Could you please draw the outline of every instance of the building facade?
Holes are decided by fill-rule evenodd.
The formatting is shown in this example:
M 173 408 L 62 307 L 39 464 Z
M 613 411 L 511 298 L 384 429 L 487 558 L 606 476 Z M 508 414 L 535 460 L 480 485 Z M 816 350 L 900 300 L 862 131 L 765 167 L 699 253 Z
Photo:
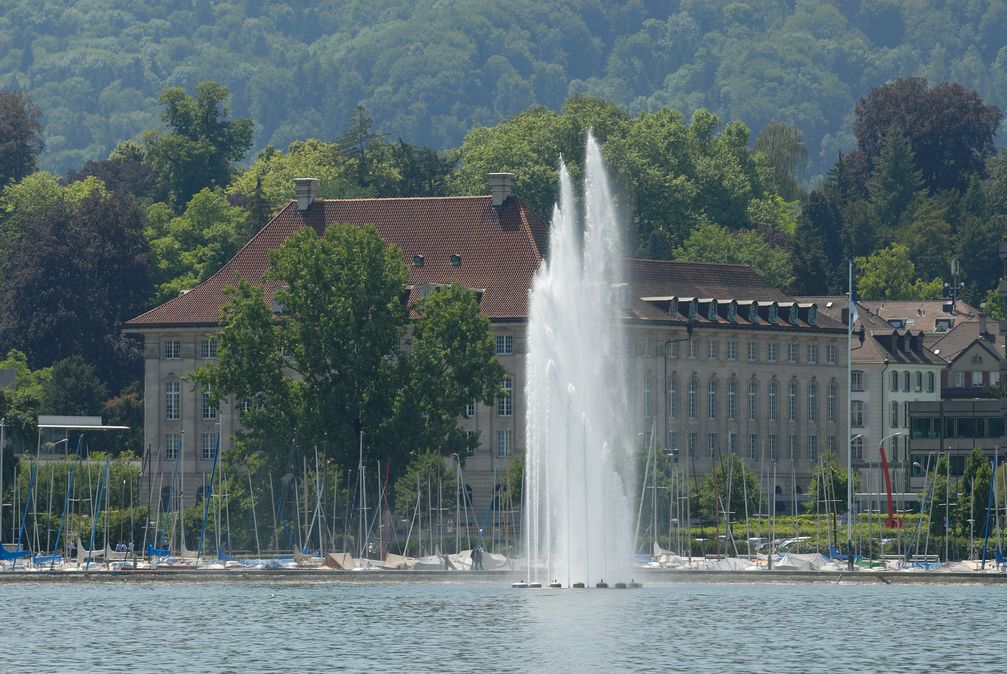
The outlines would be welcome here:
M 626 329 L 627 409 L 636 433 L 655 434 L 661 449 L 676 449 L 696 475 L 709 471 L 727 453 L 737 453 L 785 503 L 804 492 L 822 451 L 846 458 L 846 354 L 844 325 L 819 311 L 814 302 L 799 302 L 770 286 L 747 266 L 627 260 L 622 310 Z M 465 462 L 465 482 L 472 488 L 476 511 L 482 513 L 502 482 L 513 457 L 524 452 L 525 363 L 528 296 L 534 274 L 544 257 L 546 226 L 511 192 L 506 176 L 489 196 L 401 199 L 317 200 L 308 186 L 208 281 L 126 323 L 127 330 L 144 338 L 145 443 L 151 455 L 147 465 L 169 469 L 178 457 L 187 484 L 182 499 L 191 504 L 210 469 L 217 440 L 225 450 L 241 424 L 234 401 L 215 409 L 208 393 L 191 384 L 189 374 L 216 357 L 217 317 L 226 297 L 222 290 L 238 278 L 260 280 L 268 264 L 268 253 L 301 227 L 311 226 L 320 234 L 330 222 L 373 225 L 384 240 L 399 247 L 410 269 L 408 297 L 421 295 L 432 285 L 456 282 L 478 291 L 481 311 L 489 318 L 499 360 L 507 372 L 501 393 L 491 405 L 471 404 L 460 422 L 462 429 L 478 434 L 480 446 Z M 266 285 L 267 302 L 276 287 Z

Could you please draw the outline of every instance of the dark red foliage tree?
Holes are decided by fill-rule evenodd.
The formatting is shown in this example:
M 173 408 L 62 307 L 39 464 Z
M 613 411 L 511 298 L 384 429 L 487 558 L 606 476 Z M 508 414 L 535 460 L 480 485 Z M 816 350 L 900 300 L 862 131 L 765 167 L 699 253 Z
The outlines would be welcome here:
M 883 137 L 894 127 L 901 128 L 912 148 L 917 169 L 921 171 L 925 186 L 932 191 L 964 189 L 970 175 L 983 173 L 985 159 L 995 153 L 994 138 L 1003 115 L 997 107 L 985 104 L 979 94 L 956 83 L 944 83 L 931 88 L 924 78 L 902 78 L 873 89 L 856 104 L 854 130 L 860 151 L 870 163 L 879 155 Z
M 26 353 L 33 368 L 46 366 L 76 354 L 95 365 L 100 377 L 115 389 L 139 376 L 134 343 L 120 336 L 121 323 L 142 311 L 151 293 L 147 259 L 147 247 L 143 234 L 143 213 L 132 197 L 121 193 L 92 194 L 76 206 L 64 200 L 57 201 L 50 209 L 27 219 L 21 234 L 8 248 L 5 281 L 0 291 L 0 351 L 16 347 Z

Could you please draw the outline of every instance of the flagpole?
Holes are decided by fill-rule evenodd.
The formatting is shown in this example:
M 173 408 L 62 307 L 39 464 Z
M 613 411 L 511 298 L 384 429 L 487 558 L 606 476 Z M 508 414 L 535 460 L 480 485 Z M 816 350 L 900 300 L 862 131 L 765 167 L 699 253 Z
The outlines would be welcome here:
M 851 422 L 852 410 L 852 370 L 851 366 L 852 358 L 852 335 L 855 316 L 854 299 L 852 281 L 853 274 L 852 269 L 852 260 L 848 267 L 848 297 L 849 301 L 847 335 L 847 401 L 846 405 L 847 415 L 847 511 L 848 521 L 847 532 L 848 544 L 847 548 L 848 560 L 848 571 L 854 571 L 854 564 L 852 543 L 853 511 L 852 430 Z

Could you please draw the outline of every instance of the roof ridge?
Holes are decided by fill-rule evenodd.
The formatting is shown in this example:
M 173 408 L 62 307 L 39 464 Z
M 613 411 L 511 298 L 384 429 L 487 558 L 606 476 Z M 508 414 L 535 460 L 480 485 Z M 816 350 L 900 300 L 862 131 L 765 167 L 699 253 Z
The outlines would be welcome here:
M 624 259 L 631 262 L 640 262 L 660 264 L 665 264 L 669 263 L 678 264 L 707 265 L 712 265 L 722 267 L 728 267 L 747 268 L 752 269 L 751 265 L 740 263 L 729 263 L 682 260 L 661 260 L 645 258 L 639 258 L 627 256 Z
M 377 202 L 400 201 L 420 201 L 425 200 L 436 201 L 490 199 L 492 196 L 488 194 L 482 195 L 457 195 L 435 196 L 401 197 L 371 197 L 349 198 L 326 198 L 316 199 L 316 202 L 328 203 L 341 202 Z M 296 203 L 296 200 L 290 200 L 290 203 Z

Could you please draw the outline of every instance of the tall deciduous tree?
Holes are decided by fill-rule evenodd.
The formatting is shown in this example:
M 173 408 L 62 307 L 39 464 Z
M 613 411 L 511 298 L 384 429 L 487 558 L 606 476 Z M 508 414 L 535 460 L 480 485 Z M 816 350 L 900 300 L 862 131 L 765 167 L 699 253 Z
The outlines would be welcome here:
M 771 186 L 774 191 L 785 198 L 792 200 L 801 196 L 800 182 L 808 163 L 808 154 L 806 145 L 799 129 L 791 125 L 780 122 L 773 122 L 762 128 L 755 142 L 755 150 L 763 154 L 771 171 Z
M 169 132 L 148 132 L 144 139 L 148 160 L 164 184 L 176 209 L 181 210 L 193 195 L 203 188 L 226 187 L 233 173 L 235 162 L 241 160 L 252 145 L 253 121 L 249 118 L 227 119 L 228 113 L 227 101 L 230 95 L 227 88 L 213 82 L 204 82 L 196 86 L 194 98 L 178 87 L 166 89 L 158 101 L 163 107 L 162 120 Z
M 925 282 L 917 278 L 915 266 L 910 258 L 908 248 L 902 244 L 896 243 L 867 257 L 859 257 L 854 260 L 858 296 L 862 299 L 871 300 L 887 300 L 938 299 L 941 295 L 943 287 L 940 277 L 929 282 Z
M 402 459 L 407 452 L 436 451 L 443 454 L 465 451 L 469 441 L 457 428 L 456 420 L 471 400 L 491 401 L 503 373 L 494 359 L 487 323 L 478 313 L 473 292 L 460 288 L 444 288 L 417 302 L 411 350 L 400 351 L 400 342 L 406 334 L 408 311 L 402 300 L 408 272 L 399 249 L 386 246 L 373 228 L 334 224 L 320 237 L 306 227 L 273 252 L 265 282 L 278 285 L 272 297 L 280 313 L 274 317 L 261 288 L 241 281 L 222 311 L 217 360 L 195 374 L 195 379 L 219 397 L 231 396 L 249 403 L 243 421 L 249 435 L 242 441 L 247 450 L 273 451 L 273 465 L 282 464 L 275 456 L 276 429 L 295 428 L 300 444 L 326 446 L 341 466 L 356 467 L 361 440 L 367 458 Z
M 675 259 L 688 261 L 741 264 L 748 264 L 773 286 L 781 289 L 788 288 L 795 279 L 789 253 L 770 244 L 757 232 L 747 230 L 734 232 L 713 223 L 705 222 L 693 230 L 681 247 L 675 249 L 674 254 Z
M 994 138 L 1002 116 L 999 108 L 985 104 L 977 92 L 967 90 L 958 83 L 943 83 L 931 88 L 923 78 L 913 77 L 900 79 L 873 89 L 856 104 L 854 127 L 859 149 L 871 162 L 879 156 L 885 136 L 897 128 L 904 133 L 912 149 L 917 167 L 921 172 L 924 183 L 930 190 L 963 189 L 970 174 L 983 172 L 985 159 L 994 153 Z
M 10 253 L 5 268 L 5 281 L 0 292 L 0 339 L 6 348 L 18 348 L 27 353 L 29 362 L 37 368 L 77 354 L 96 366 L 101 377 L 116 387 L 135 378 L 127 365 L 136 363 L 133 345 L 119 334 L 122 323 L 142 310 L 150 294 L 146 243 L 142 234 L 143 214 L 129 195 L 93 191 L 77 203 L 62 194 L 47 208 L 25 217 L 21 234 L 8 247 Z
M 17 181 L 33 172 L 37 165 L 38 156 L 44 146 L 42 136 L 41 111 L 31 98 L 21 91 L 0 90 L 0 188 L 13 181 Z
M 764 495 L 758 478 L 737 455 L 729 453 L 723 456 L 714 470 L 708 473 L 702 482 L 699 493 L 699 505 L 704 516 L 712 519 L 722 517 L 724 511 L 730 510 L 736 513 L 744 513 L 746 508 L 751 515 L 760 511 Z

